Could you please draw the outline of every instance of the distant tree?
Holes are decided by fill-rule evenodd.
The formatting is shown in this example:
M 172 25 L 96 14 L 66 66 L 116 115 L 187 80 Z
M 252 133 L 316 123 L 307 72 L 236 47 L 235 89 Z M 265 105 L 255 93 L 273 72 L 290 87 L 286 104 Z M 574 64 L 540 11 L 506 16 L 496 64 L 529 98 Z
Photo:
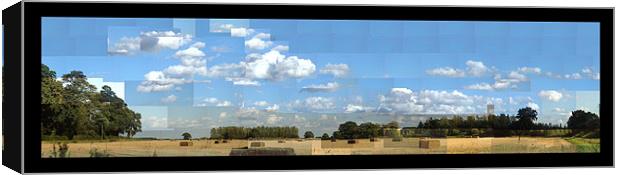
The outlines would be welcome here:
M 321 136 L 321 140 L 329 140 L 330 138 L 330 136 L 326 133 L 325 133 Z
M 314 138 L 314 134 L 310 131 L 306 131 L 304 134 L 304 138 Z
M 417 128 L 424 128 L 424 125 L 421 120 L 418 124 Z
M 400 128 L 400 126 L 398 122 L 396 121 L 392 121 L 388 123 L 383 127 L 387 128 L 391 128 L 395 129 Z
M 570 113 L 572 114 L 567 122 L 567 127 L 570 129 L 596 129 L 600 128 L 600 121 L 599 116 L 593 113 L 584 111 L 582 110 L 577 110 Z
M 365 123 L 363 123 L 358 126 L 358 134 L 357 134 L 359 138 L 373 138 L 377 137 L 381 135 L 381 126 L 378 124 L 376 124 L 369 122 Z
M 358 126 L 355 122 L 349 121 L 339 125 L 338 134 L 339 137 L 336 138 L 353 139 L 358 137 Z M 333 135 L 336 136 L 336 134 Z
M 529 131 L 530 130 L 534 127 L 534 123 L 537 119 L 537 111 L 529 107 L 525 107 L 518 110 L 518 112 L 515 118 L 518 120 L 514 123 L 514 128 L 520 131 L 519 138 L 519 142 L 521 135 L 525 132 Z
M 193 137 L 192 136 L 190 133 L 186 132 L 185 131 L 182 135 L 184 140 L 189 140 Z

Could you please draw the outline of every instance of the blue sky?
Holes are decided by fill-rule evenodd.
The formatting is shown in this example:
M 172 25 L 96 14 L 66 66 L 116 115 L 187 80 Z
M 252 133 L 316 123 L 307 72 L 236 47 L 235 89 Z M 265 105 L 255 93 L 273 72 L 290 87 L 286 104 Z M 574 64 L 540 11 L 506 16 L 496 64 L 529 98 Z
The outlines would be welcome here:
M 124 91 L 126 101 L 134 110 L 145 114 L 144 129 L 149 130 L 168 128 L 188 130 L 230 125 L 254 126 L 259 125 L 292 125 L 318 133 L 336 131 L 337 125 L 332 124 L 348 120 L 378 122 L 400 121 L 405 126 L 413 125 L 431 115 L 460 114 L 485 114 L 487 104 L 495 104 L 495 113 L 508 113 L 514 115 L 519 108 L 529 106 L 538 109 L 540 122 L 565 123 L 571 110 L 582 109 L 598 113 L 600 64 L 598 23 L 542 22 L 504 22 L 336 20 L 301 20 L 231 19 L 43 18 L 43 62 L 61 74 L 74 70 L 84 71 L 88 77 L 100 78 L 109 83 L 125 83 L 117 91 Z

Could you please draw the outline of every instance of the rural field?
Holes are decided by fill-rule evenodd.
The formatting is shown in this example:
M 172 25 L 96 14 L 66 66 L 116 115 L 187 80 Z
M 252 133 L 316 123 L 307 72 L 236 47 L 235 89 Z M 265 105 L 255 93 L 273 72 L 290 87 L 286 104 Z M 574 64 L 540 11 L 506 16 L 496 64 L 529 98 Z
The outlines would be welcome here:
M 99 141 L 78 141 L 67 143 L 68 149 L 66 157 L 123 157 L 186 156 L 228 156 L 233 149 L 277 148 L 291 148 L 295 155 L 358 155 L 381 154 L 474 154 L 497 153 L 565 153 L 588 152 L 599 152 L 600 148 L 597 139 L 578 139 L 572 138 L 568 139 L 555 137 L 550 138 L 536 137 L 507 137 L 505 138 L 434 138 L 430 139 L 418 138 L 403 138 L 402 140 L 382 139 L 371 140 L 367 139 L 356 139 L 354 143 L 348 140 L 289 139 L 281 140 L 198 140 L 137 140 Z M 54 148 L 58 149 L 58 145 L 51 141 L 43 141 L 41 154 L 43 158 L 54 157 Z M 436 145 L 421 147 L 421 141 L 432 140 Z M 187 145 L 181 146 L 181 142 L 191 142 Z

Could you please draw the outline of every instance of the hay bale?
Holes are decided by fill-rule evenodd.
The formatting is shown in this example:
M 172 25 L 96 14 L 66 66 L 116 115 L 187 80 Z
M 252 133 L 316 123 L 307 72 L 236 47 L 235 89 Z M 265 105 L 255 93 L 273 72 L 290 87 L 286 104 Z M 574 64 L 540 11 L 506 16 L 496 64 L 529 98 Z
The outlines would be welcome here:
M 285 143 L 285 141 L 283 140 L 279 140 L 278 143 Z
M 425 139 L 424 140 L 420 140 L 419 148 L 420 146 L 420 148 L 431 149 L 439 148 L 440 146 L 440 142 L 439 140 Z
M 223 140 L 222 143 L 228 143 L 228 140 Z
M 219 141 L 214 141 L 214 144 L 219 144 Z
M 331 139 L 331 142 L 337 142 L 337 140 L 335 139 Z
M 357 142 L 357 140 L 349 140 L 348 139 L 347 144 L 356 144 Z
M 292 156 L 296 155 L 293 148 L 251 148 L 249 149 L 232 149 L 229 155 L 232 156 Z M 261 142 L 253 142 L 256 143 L 263 143 Z
M 263 142 L 252 142 L 250 145 L 250 147 L 265 147 L 265 143 Z
M 296 140 L 299 142 L 303 142 L 305 140 L 301 139 Z
M 193 142 L 183 141 L 181 143 L 180 141 L 180 146 L 193 146 Z
M 392 142 L 401 142 L 402 140 L 402 138 L 398 137 L 396 138 L 392 138 Z
M 374 138 L 370 138 L 370 142 L 377 142 L 378 140 Z

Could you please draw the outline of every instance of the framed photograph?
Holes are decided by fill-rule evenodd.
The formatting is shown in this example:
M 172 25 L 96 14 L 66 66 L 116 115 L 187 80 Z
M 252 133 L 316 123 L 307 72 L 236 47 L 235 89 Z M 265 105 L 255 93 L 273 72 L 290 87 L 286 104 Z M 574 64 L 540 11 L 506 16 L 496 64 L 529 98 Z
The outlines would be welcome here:
M 451 7 L 228 4 L 102 3 L 66 3 L 24 2 L 4 11 L 5 72 L 4 84 L 18 84 L 6 88 L 3 103 L 6 116 L 3 135 L 7 140 L 3 150 L 5 165 L 24 173 L 57 172 L 269 170 L 504 167 L 613 166 L 613 15 L 613 9 L 557 8 Z

